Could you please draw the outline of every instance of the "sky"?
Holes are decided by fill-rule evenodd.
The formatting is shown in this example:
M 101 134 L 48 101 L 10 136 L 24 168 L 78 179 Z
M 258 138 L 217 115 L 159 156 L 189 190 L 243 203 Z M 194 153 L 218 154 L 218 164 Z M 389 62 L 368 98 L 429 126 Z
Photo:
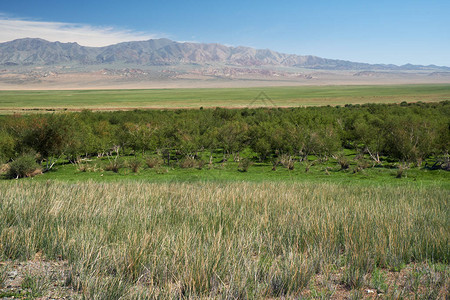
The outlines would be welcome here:
M 251 1 L 222 1 L 186 0 L 182 1 L 92 0 L 13 0 L 0 0 L 0 42 L 27 37 L 39 37 L 50 41 L 75 42 L 87 46 L 103 46 L 125 41 L 144 40 L 155 38 L 168 38 L 172 40 L 224 44 L 230 46 L 246 46 L 262 49 L 269 49 L 285 53 L 316 56 L 370 63 L 390 63 L 400 65 L 408 63 L 426 65 L 430 64 L 450 66 L 450 0 L 431 0 L 425 1 L 407 0 L 347 1 L 343 0 Z

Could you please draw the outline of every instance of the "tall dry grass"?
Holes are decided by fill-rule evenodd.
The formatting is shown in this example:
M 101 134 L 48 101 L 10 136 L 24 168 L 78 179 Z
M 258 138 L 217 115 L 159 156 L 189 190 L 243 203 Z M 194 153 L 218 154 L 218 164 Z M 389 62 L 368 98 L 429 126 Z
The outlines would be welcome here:
M 98 299 L 166 297 L 232 297 L 253 298 L 298 295 L 314 274 L 342 268 L 343 282 L 350 287 L 358 287 L 366 274 L 376 267 L 396 269 L 407 263 L 427 260 L 448 263 L 450 228 L 448 189 L 400 186 L 365 187 L 333 184 L 301 183 L 155 183 L 133 182 L 107 183 L 76 183 L 15 181 L 0 183 L 0 259 L 30 259 L 40 250 L 49 259 L 68 259 L 73 269 L 66 282 L 89 298 Z

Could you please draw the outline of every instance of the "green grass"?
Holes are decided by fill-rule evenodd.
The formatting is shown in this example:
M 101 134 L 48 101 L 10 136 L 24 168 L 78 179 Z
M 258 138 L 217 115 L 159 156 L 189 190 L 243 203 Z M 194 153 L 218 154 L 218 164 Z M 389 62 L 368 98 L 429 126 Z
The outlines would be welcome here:
M 245 88 L 199 89 L 164 89 L 142 90 L 75 90 L 53 91 L 0 91 L 0 112 L 7 113 L 23 110 L 82 109 L 122 109 L 145 108 L 178 108 L 221 107 L 246 107 L 250 105 L 255 106 L 272 106 L 271 102 L 253 101 L 262 90 L 272 99 L 275 106 L 287 106 L 291 107 L 304 106 L 337 105 L 371 103 L 399 103 L 403 101 L 412 102 L 421 101 L 425 102 L 450 100 L 450 84 L 435 84 L 433 85 L 395 85 L 373 86 L 313 86 L 291 87 Z
M 449 245 L 448 190 L 433 186 L 391 185 L 367 186 L 312 182 L 236 182 L 152 183 L 140 180 L 123 180 L 119 182 L 67 182 L 57 181 L 35 182 L 24 180 L 0 182 L 0 259 L 30 259 L 39 251 L 48 259 L 67 259 L 72 269 L 66 283 L 89 299 L 186 298 L 199 297 L 222 298 L 243 298 L 298 297 L 316 274 L 322 274 L 324 278 L 334 269 L 341 273 L 341 283 L 351 289 L 370 283 L 382 289 L 384 279 L 377 275 L 376 268 L 393 270 L 412 263 L 427 262 L 448 265 Z M 442 280 L 432 289 L 439 291 Z
M 177 182 L 273 182 L 296 183 L 300 182 L 345 184 L 366 186 L 389 185 L 402 185 L 421 186 L 432 185 L 450 189 L 450 173 L 443 170 L 429 170 L 417 167 L 411 167 L 404 170 L 403 178 L 396 178 L 398 169 L 398 163 L 385 163 L 381 166 L 373 167 L 369 160 L 370 167 L 354 173 L 357 163 L 353 158 L 355 154 L 351 151 L 346 151 L 350 164 L 348 170 L 342 170 L 336 160 L 332 158 L 320 164 L 314 156 L 310 156 L 310 162 L 295 162 L 293 171 L 281 166 L 274 171 L 270 162 L 261 163 L 257 162 L 253 163 L 246 172 L 240 172 L 239 163 L 231 160 L 223 164 L 219 162 L 223 156 L 217 154 L 214 158 L 214 163 L 211 167 L 206 163 L 201 170 L 194 168 L 182 168 L 179 163 L 172 161 L 171 166 L 163 165 L 153 168 L 148 168 L 142 156 L 123 156 L 119 159 L 123 166 L 116 172 L 106 170 L 110 160 L 106 158 L 92 158 L 77 165 L 62 160 L 50 171 L 32 178 L 20 179 L 31 181 L 41 181 L 54 180 L 75 182 L 88 181 L 104 182 L 128 180 L 140 180 L 158 183 Z M 141 162 L 138 172 L 133 172 L 129 163 L 137 160 Z M 0 177 L 0 181 L 9 179 Z

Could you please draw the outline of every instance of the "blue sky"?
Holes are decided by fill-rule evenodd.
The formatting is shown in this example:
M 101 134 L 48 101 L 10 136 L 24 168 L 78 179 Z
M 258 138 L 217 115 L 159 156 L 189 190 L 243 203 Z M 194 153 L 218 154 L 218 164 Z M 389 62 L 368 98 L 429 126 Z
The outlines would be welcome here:
M 85 45 L 98 46 L 123 41 L 164 37 L 179 41 L 213 42 L 236 46 L 241 45 L 303 55 L 308 54 L 329 58 L 375 63 L 450 65 L 450 0 L 418 1 L 413 0 L 341 1 L 227 1 L 165 1 L 65 0 L 23 0 L 3 1 L 0 5 L 0 42 L 26 36 L 44 38 L 49 40 L 72 41 Z

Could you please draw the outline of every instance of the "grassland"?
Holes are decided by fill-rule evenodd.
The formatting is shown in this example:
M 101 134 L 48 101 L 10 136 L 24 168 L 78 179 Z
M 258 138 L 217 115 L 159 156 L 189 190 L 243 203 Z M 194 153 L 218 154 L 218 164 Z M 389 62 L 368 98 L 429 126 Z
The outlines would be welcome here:
M 188 298 L 253 299 L 282 297 L 324 299 L 361 298 L 366 297 L 448 299 L 450 284 L 450 225 L 449 206 L 450 176 L 448 171 L 436 170 L 383 157 L 383 163 L 373 167 L 368 156 L 357 159 L 355 152 L 347 149 L 343 152 L 349 164 L 344 170 L 336 157 L 323 161 L 311 155 L 303 162 L 296 161 L 293 168 L 279 166 L 275 171 L 270 161 L 260 162 L 255 159 L 248 169 L 239 171 L 239 162 L 223 161 L 223 152 L 216 153 L 211 165 L 207 164 L 209 153 L 200 154 L 203 166 L 183 167 L 183 159 L 173 157 L 169 165 L 163 163 L 150 168 L 140 151 L 118 157 L 121 169 L 107 171 L 114 157 L 87 156 L 72 164 L 61 157 L 53 169 L 36 177 L 17 180 L 0 180 L 0 297 L 77 297 L 87 299 L 180 299 Z M 253 101 L 262 89 L 202 89 L 0 92 L 0 113 L 90 109 L 103 110 L 149 108 L 271 106 L 294 106 L 337 105 L 373 102 L 422 102 L 450 100 L 450 85 L 416 85 L 412 86 L 357 86 L 264 88 L 271 101 Z M 8 289 L 11 272 L 28 269 L 20 282 L 20 290 Z M 55 273 L 38 272 L 38 277 L 27 268 L 31 264 Z M 140 169 L 133 171 L 132 162 L 140 159 Z M 437 157 L 431 157 L 423 162 L 431 166 Z M 243 157 L 256 157 L 254 153 L 242 152 Z M 61 294 L 54 294 L 55 281 Z
M 410 183 L 399 186 L 352 186 L 330 183 L 237 182 L 153 183 L 127 180 L 119 182 L 87 182 L 74 184 L 55 181 L 40 182 L 24 181 L 0 182 L 0 193 L 0 253 L 2 260 L 12 259 L 31 260 L 38 254 L 48 260 L 67 260 L 70 267 L 65 283 L 87 299 L 124 299 L 205 297 L 218 298 L 248 298 L 293 297 L 338 298 L 350 295 L 356 298 L 367 296 L 365 289 L 371 288 L 389 298 L 424 297 L 430 299 L 447 297 L 449 280 L 449 190 L 430 185 L 422 188 Z M 401 274 L 399 281 L 390 280 L 392 274 Z
M 436 84 L 434 85 L 390 85 L 378 86 L 312 86 L 290 87 L 247 88 L 199 89 L 165 89 L 143 90 L 75 90 L 53 91 L 0 91 L 0 113 L 7 113 L 29 111 L 62 110 L 79 110 L 83 109 L 104 110 L 113 110 L 143 108 L 151 108 L 158 109 L 169 108 L 248 107 L 268 106 L 289 107 L 375 103 L 399 103 L 404 101 L 409 102 L 433 102 L 450 100 L 450 84 Z M 271 100 L 254 100 L 262 90 Z
M 178 163 L 172 162 L 171 166 L 161 165 L 151 168 L 146 165 L 144 157 L 138 156 L 139 168 L 133 172 L 130 162 L 135 161 L 135 156 L 124 156 L 120 158 L 120 169 L 116 172 L 107 169 L 111 162 L 109 158 L 93 158 L 81 161 L 77 164 L 72 164 L 62 160 L 50 171 L 35 177 L 22 180 L 44 182 L 52 180 L 77 183 L 89 181 L 102 182 L 118 182 L 129 180 L 139 180 L 154 183 L 189 182 L 212 182 L 217 183 L 240 182 L 251 182 L 258 183 L 271 182 L 294 183 L 304 182 L 313 183 L 326 183 L 365 186 L 397 186 L 407 184 L 419 186 L 433 186 L 450 190 L 450 175 L 448 171 L 440 170 L 430 170 L 420 167 L 404 165 L 397 163 L 389 163 L 360 170 L 354 153 L 348 153 L 349 169 L 342 170 L 337 160 L 332 158 L 325 162 L 319 163 L 313 156 L 309 156 L 310 162 L 296 163 L 292 171 L 280 165 L 275 172 L 270 162 L 256 162 L 245 172 L 239 171 L 239 163 L 231 161 L 220 163 L 221 156 L 215 157 L 211 166 L 207 164 L 200 170 L 196 167 L 184 168 Z M 405 167 L 401 178 L 397 178 L 400 166 Z M 0 175 L 0 182 L 9 180 Z M 430 166 L 434 160 L 430 160 Z

